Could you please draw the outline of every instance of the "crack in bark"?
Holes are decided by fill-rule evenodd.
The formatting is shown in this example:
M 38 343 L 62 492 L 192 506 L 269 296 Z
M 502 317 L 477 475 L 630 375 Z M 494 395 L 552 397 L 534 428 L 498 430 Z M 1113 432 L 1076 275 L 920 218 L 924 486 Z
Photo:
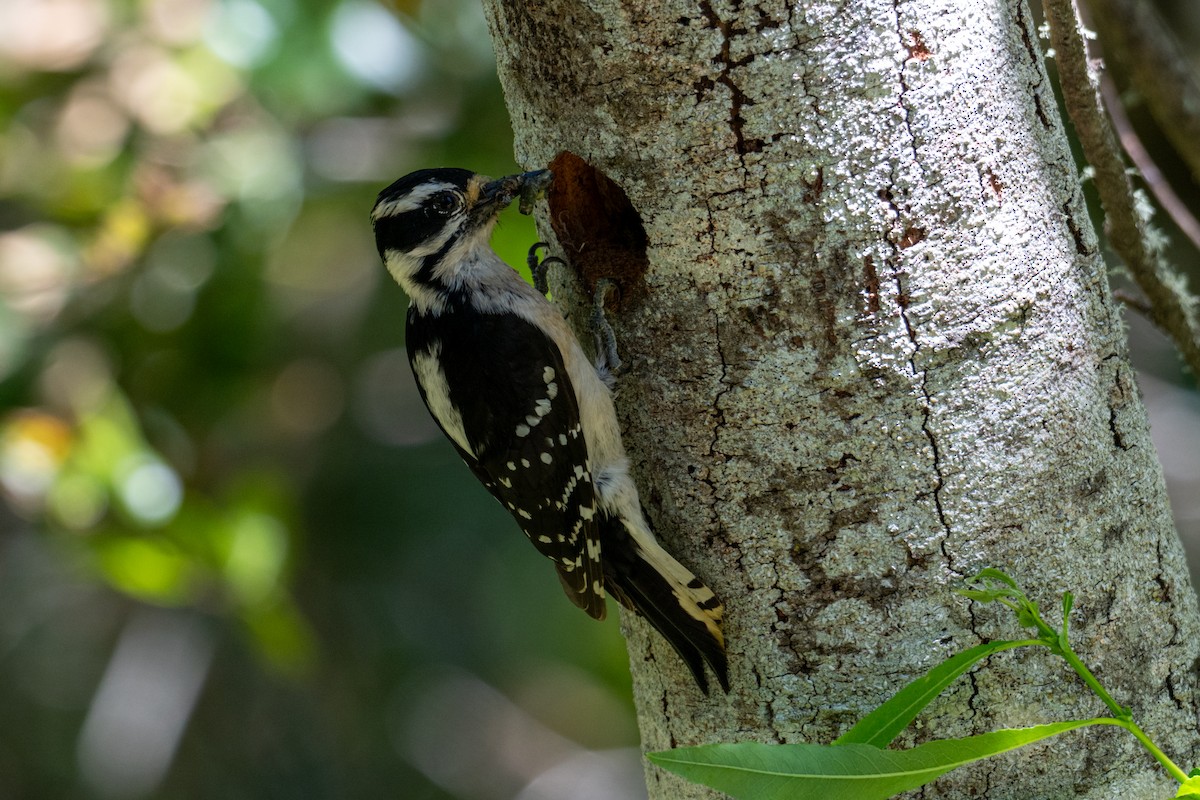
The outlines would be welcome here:
M 974 721 L 979 717 L 979 710 L 975 704 L 980 694 L 978 685 L 973 672 L 968 673 L 971 677 L 970 685 L 971 687 L 971 693 L 967 702 L 967 707 L 972 711 L 972 728 Z M 970 621 L 968 627 L 971 632 L 982 642 L 987 639 L 979 630 L 980 627 L 974 604 L 969 603 L 966 607 L 967 613 Z
M 709 249 L 711 254 L 715 255 L 717 251 L 716 238 L 716 231 L 712 206 L 711 197 L 705 200 L 705 207 L 707 215 L 707 224 L 706 231 L 698 235 L 702 236 L 706 232 L 709 239 Z
M 1083 231 L 1077 222 L 1075 221 L 1070 201 L 1062 206 L 1067 227 L 1075 245 L 1078 254 L 1084 256 L 1090 255 L 1090 251 L 1086 244 Z
M 1132 446 L 1125 444 L 1124 439 L 1118 428 L 1117 421 L 1117 412 L 1115 406 L 1109 406 L 1109 418 L 1108 422 L 1114 445 L 1116 447 L 1121 450 L 1129 450 Z
M 774 704 L 774 699 L 780 699 L 787 703 L 789 698 L 769 698 L 764 701 L 763 706 L 766 713 L 767 721 L 766 730 L 772 734 L 777 744 L 782 744 L 786 742 L 779 730 L 777 722 L 777 713 Z
M 1174 601 L 1170 584 L 1166 579 L 1162 570 L 1165 558 L 1162 549 L 1162 543 L 1161 538 L 1156 544 L 1156 559 L 1161 569 L 1155 576 L 1155 580 L 1159 587 L 1161 595 L 1160 602 L 1169 609 Z M 1175 614 L 1171 613 L 1167 619 L 1173 631 L 1166 646 L 1177 646 L 1180 642 L 1180 626 Z M 1180 705 L 1180 701 L 1176 699 L 1173 691 L 1170 691 L 1172 698 L 1176 700 L 1177 705 Z M 1170 685 L 1171 673 L 1168 673 L 1168 689 L 1171 689 Z
M 721 361 L 721 373 L 717 381 L 722 388 L 717 392 L 713 399 L 712 406 L 716 421 L 713 427 L 713 433 L 709 445 L 708 455 L 713 456 L 718 455 L 717 444 L 721 431 L 726 423 L 724 412 L 721 406 L 721 399 L 733 388 L 727 383 L 728 373 L 728 364 L 721 339 L 721 325 L 719 317 L 714 310 L 715 323 L 713 328 L 716 341 L 716 351 Z
M 707 454 L 711 459 L 724 458 L 718 449 L 718 443 L 722 430 L 726 423 L 724 411 L 721 405 L 722 398 L 733 388 L 727 383 L 728 364 L 721 339 L 720 322 L 719 316 L 714 309 L 714 334 L 716 341 L 715 349 L 721 362 L 721 373 L 718 380 L 721 387 L 713 397 L 712 406 L 714 421 Z M 717 538 L 726 546 L 731 546 L 726 538 L 724 526 L 719 509 L 720 499 L 716 481 L 712 478 L 711 467 L 698 479 L 708 487 L 710 495 L 710 503 L 709 510 Z M 740 550 L 736 558 L 740 565 L 741 555 Z
M 918 367 L 916 361 L 922 347 L 908 314 L 909 297 L 904 293 L 901 274 L 896 273 L 895 280 L 900 315 L 913 348 L 908 362 L 912 375 L 920 378 L 920 389 L 923 400 L 921 429 L 931 447 L 934 472 L 936 476 L 936 483 L 932 492 L 933 499 L 938 518 L 948 539 L 951 532 L 951 527 L 946 517 L 941 498 L 941 492 L 945 484 L 940 452 L 935 435 L 931 426 L 933 399 L 928 387 L 929 370 Z M 953 567 L 943 539 L 940 546 L 950 571 L 958 572 Z
M 945 478 L 942 467 L 940 450 L 931 425 L 933 399 L 928 386 L 929 370 L 917 367 L 917 358 L 921 350 L 921 344 L 908 313 L 910 299 L 903 287 L 903 275 L 899 268 L 902 250 L 914 245 L 924 238 L 925 231 L 916 225 L 904 225 L 902 209 L 895 199 L 893 188 L 889 187 L 882 194 L 895 216 L 896 229 L 903 231 L 898 242 L 890 234 L 887 239 L 893 251 L 897 270 L 894 276 L 896 300 L 905 329 L 912 346 L 908 364 L 913 377 L 919 377 L 922 400 L 922 416 L 921 429 L 931 448 L 933 470 L 937 480 L 932 492 L 935 510 L 945 535 L 939 545 L 948 568 L 957 574 L 946 546 L 951 530 L 942 501 L 941 492 L 945 485 Z M 899 43 L 909 52 L 909 58 L 902 62 L 896 76 L 900 89 L 897 102 L 904 111 L 904 125 L 914 164 L 921 170 L 921 163 L 912 116 L 913 111 L 906 99 L 909 89 L 905 73 L 907 61 L 915 56 L 913 50 L 905 45 L 905 30 L 901 23 L 900 0 L 893 0 L 895 30 Z M 921 61 L 929 57 L 927 48 Z
M 1125 443 L 1124 435 L 1120 431 L 1118 415 L 1118 407 L 1125 404 L 1126 390 L 1122 378 L 1122 366 L 1118 363 L 1115 370 L 1114 387 L 1109 396 L 1108 408 L 1109 412 L 1108 424 L 1114 446 L 1123 451 L 1131 450 L 1133 445 Z
M 1020 32 L 1023 44 L 1030 59 L 1031 64 L 1035 65 L 1035 73 L 1039 75 L 1039 80 L 1028 87 L 1030 96 L 1034 100 L 1035 113 L 1043 127 L 1047 130 L 1052 130 L 1054 125 L 1043 105 L 1041 96 L 1038 90 L 1041 85 L 1040 75 L 1043 73 L 1040 67 L 1041 49 L 1034 44 L 1034 38 L 1030 28 L 1030 22 L 1025 15 L 1025 2 L 1016 2 L 1016 21 L 1017 27 Z
M 904 123 L 913 157 L 914 163 L 920 168 L 920 159 L 917 150 L 917 139 L 912 122 L 912 109 L 905 99 L 909 89 L 905 73 L 905 68 L 909 60 L 915 58 L 912 48 L 905 44 L 905 32 L 901 24 L 900 13 L 900 0 L 893 0 L 893 9 L 897 36 L 901 45 L 909 53 L 909 57 L 902 62 L 898 71 L 898 80 L 900 87 L 898 102 L 904 113 Z M 916 31 L 912 31 L 916 38 L 924 45 L 920 36 Z M 928 54 L 920 61 L 928 60 Z
M 661 708 L 663 719 L 671 720 L 671 715 L 669 711 L 669 701 L 670 693 L 665 687 L 661 689 Z M 674 749 L 679 746 L 673 729 L 668 729 L 669 744 L 669 748 Z M 647 655 L 647 660 L 653 660 L 653 654 L 652 652 Z
M 731 44 L 734 36 L 749 33 L 745 28 L 734 27 L 734 23 L 720 18 L 709 0 L 701 0 L 700 11 L 704 15 L 708 28 L 721 32 L 722 38 L 720 53 L 712 60 L 722 68 L 719 74 L 715 79 L 704 77 L 695 85 L 698 101 L 717 84 L 725 86 L 730 93 L 729 127 L 735 138 L 735 150 L 741 158 L 748 153 L 760 152 L 766 143 L 760 138 L 747 138 L 744 131 L 745 121 L 742 115 L 742 107 L 755 104 L 733 79 L 733 70 L 751 62 L 755 56 L 749 55 L 735 61 L 731 55 Z

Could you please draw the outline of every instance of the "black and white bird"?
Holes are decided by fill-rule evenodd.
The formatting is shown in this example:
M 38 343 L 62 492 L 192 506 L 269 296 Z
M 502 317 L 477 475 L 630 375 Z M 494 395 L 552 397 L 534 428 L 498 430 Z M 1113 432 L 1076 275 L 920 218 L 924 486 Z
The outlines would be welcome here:
M 649 621 L 679 653 L 702 690 L 708 693 L 705 662 L 728 692 L 727 665 L 722 628 L 723 606 L 714 593 L 659 545 L 649 525 L 630 474 L 604 364 L 592 364 L 559 310 L 496 255 L 489 242 L 499 212 L 520 196 L 523 209 L 551 179 L 546 170 L 492 180 L 461 168 L 419 170 L 396 181 L 380 193 L 371 216 L 378 249 L 386 267 L 410 297 L 406 330 L 407 351 L 419 391 L 430 413 L 475 475 L 513 517 L 535 547 L 553 563 L 567 597 L 596 620 L 606 617 L 605 591 Z

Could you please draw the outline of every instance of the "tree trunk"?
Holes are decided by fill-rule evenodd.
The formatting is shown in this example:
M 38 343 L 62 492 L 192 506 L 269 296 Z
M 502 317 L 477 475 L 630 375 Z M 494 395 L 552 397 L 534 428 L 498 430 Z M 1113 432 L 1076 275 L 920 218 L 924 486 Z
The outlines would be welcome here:
M 1037 30 L 1024 1 L 825 2 L 488 0 L 486 6 L 523 168 L 542 167 L 564 150 L 577 155 L 623 188 L 644 228 L 647 264 L 632 266 L 612 243 L 637 222 L 612 215 L 613 191 L 589 191 L 577 170 L 540 225 L 553 247 L 594 280 L 608 258 L 623 290 L 612 320 L 629 370 L 621 377 L 617 404 L 643 499 L 666 546 L 725 599 L 732 692 L 703 697 L 666 643 L 640 621 L 624 618 L 644 748 L 739 740 L 828 742 L 911 678 L 982 639 L 1021 636 L 1010 616 L 952 595 L 956 581 L 986 565 L 1008 570 L 1052 617 L 1063 590 L 1078 594 L 1071 632 L 1076 649 L 1170 755 L 1189 766 L 1197 761 L 1197 611 L 1105 269 L 1042 60 Z M 1124 731 L 1106 728 L 1067 734 L 1045 746 L 950 773 L 922 797 L 1075 798 L 1170 796 L 1172 782 Z M 932 706 L 905 742 L 1103 714 L 1104 707 L 1048 652 L 1023 650 L 994 657 Z M 712 798 L 711 793 L 647 766 L 651 798 Z M 578 280 L 559 280 L 556 297 L 578 299 Z

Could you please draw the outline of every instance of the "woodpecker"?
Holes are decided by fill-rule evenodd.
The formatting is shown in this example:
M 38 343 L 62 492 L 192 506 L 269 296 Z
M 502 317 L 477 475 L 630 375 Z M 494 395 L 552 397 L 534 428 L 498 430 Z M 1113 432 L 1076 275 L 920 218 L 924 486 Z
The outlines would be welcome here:
M 381 191 L 371 214 L 378 251 L 386 267 L 410 298 L 406 324 L 406 348 L 421 397 L 433 417 L 472 472 L 511 515 L 536 549 L 552 561 L 566 597 L 596 620 L 606 618 L 606 592 L 644 618 L 674 647 L 705 694 L 708 690 L 705 662 L 726 692 L 729 688 L 722 626 L 723 606 L 715 594 L 660 546 L 648 522 L 629 470 L 613 402 L 608 364 L 602 347 L 593 364 L 558 309 L 491 250 L 490 237 L 499 213 L 516 198 L 526 214 L 552 178 L 547 169 L 492 180 L 464 169 L 440 168 L 412 172 Z

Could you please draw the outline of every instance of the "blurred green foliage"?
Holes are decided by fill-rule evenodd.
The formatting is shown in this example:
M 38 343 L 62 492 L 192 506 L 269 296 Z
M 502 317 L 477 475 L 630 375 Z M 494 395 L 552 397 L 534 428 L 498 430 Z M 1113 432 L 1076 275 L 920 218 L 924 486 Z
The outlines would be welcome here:
M 623 648 L 614 623 L 593 625 L 565 601 L 549 568 L 473 480 L 429 420 L 415 393 L 402 348 L 404 297 L 379 264 L 366 218 L 376 191 L 411 168 L 457 164 L 495 175 L 513 171 L 511 135 L 480 10 L 472 0 L 396 3 L 391 11 L 366 0 L 7 0 L 0 8 L 0 555 L 0 798 L 511 797 L 558 763 L 635 742 Z M 517 265 L 536 235 L 529 219 L 505 216 L 495 245 Z

